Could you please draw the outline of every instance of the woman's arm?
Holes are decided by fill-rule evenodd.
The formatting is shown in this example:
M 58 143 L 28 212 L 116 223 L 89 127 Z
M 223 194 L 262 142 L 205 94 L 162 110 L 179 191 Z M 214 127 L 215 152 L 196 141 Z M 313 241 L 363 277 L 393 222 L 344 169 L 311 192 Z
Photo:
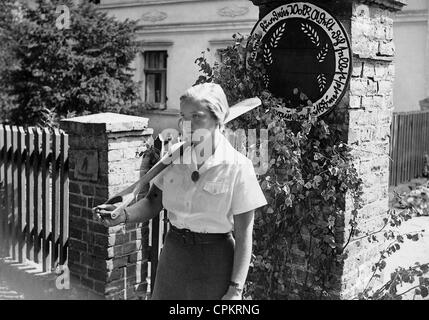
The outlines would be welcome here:
M 128 215 L 128 219 L 127 222 L 132 223 L 136 223 L 145 222 L 153 218 L 159 214 L 162 208 L 162 192 L 156 185 L 152 184 L 148 193 L 146 196 L 134 204 L 126 208 L 126 211 Z
M 239 284 L 240 288 L 242 289 L 246 280 L 251 259 L 252 249 L 252 237 L 254 218 L 254 210 L 237 215 L 234 215 L 234 226 L 235 246 L 233 268 L 232 274 L 230 280 Z M 241 290 L 231 287 L 229 287 L 228 291 L 222 299 L 241 299 Z
M 107 227 L 115 226 L 125 222 L 130 223 L 134 223 L 145 222 L 153 218 L 159 214 L 162 208 L 162 190 L 155 186 L 153 183 L 148 193 L 145 197 L 134 204 L 126 208 L 121 210 L 120 216 L 113 220 L 110 216 L 110 212 L 118 208 L 114 205 L 101 205 L 93 208 L 93 212 L 97 220 L 101 222 Z M 104 218 L 100 218 L 102 214 Z

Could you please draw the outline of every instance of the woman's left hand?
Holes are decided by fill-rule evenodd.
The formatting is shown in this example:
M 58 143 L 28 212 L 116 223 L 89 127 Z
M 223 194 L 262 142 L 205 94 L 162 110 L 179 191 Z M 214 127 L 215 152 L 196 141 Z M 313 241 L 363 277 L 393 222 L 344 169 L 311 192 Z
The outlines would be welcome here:
M 222 298 L 222 300 L 242 300 L 242 294 L 240 290 L 239 292 L 236 288 L 232 287 L 229 287 L 227 292 L 226 293 Z

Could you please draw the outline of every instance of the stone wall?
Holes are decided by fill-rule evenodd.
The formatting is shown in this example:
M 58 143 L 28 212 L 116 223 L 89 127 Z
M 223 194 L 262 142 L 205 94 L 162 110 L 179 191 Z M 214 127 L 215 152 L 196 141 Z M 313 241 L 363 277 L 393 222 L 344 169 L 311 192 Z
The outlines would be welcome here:
M 70 183 L 70 229 L 68 266 L 72 277 L 76 278 L 82 285 L 108 299 L 133 299 L 146 293 L 147 261 L 147 249 L 148 229 L 147 224 L 128 224 L 125 229 L 122 225 L 108 228 L 93 219 L 91 208 L 106 201 L 110 197 L 135 181 L 148 170 L 148 161 L 141 156 L 151 142 L 152 130 L 147 128 L 147 119 L 116 114 L 107 113 L 74 118 L 62 121 L 61 126 L 69 135 Z

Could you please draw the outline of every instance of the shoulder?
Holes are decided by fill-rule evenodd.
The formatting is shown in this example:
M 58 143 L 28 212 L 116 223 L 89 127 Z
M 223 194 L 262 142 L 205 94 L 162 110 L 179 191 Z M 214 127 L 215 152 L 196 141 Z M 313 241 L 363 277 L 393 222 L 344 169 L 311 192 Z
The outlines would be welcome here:
M 228 161 L 229 162 L 234 165 L 241 166 L 253 166 L 251 160 L 245 155 L 234 148 L 226 138 L 225 137 L 224 144 L 226 157 Z
M 237 178 L 242 178 L 246 177 L 250 175 L 254 175 L 255 173 L 254 167 L 252 161 L 245 155 L 237 150 L 228 142 L 227 142 L 225 150 L 227 165 L 229 168 L 228 172 L 235 172 L 234 176 Z

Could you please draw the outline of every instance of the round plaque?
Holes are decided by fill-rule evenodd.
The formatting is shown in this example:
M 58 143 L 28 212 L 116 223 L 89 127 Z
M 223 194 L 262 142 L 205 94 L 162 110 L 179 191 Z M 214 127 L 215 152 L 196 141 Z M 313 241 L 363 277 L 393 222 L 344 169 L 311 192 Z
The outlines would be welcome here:
M 318 117 L 326 113 L 336 106 L 342 98 L 348 85 L 352 70 L 352 55 L 349 38 L 343 26 L 337 19 L 324 9 L 308 2 L 292 2 L 278 7 L 259 20 L 253 29 L 252 34 L 259 34 L 263 53 L 263 59 L 266 69 L 265 85 L 275 96 L 284 98 L 285 106 L 275 108 L 286 120 L 297 119 L 304 119 L 309 112 Z

